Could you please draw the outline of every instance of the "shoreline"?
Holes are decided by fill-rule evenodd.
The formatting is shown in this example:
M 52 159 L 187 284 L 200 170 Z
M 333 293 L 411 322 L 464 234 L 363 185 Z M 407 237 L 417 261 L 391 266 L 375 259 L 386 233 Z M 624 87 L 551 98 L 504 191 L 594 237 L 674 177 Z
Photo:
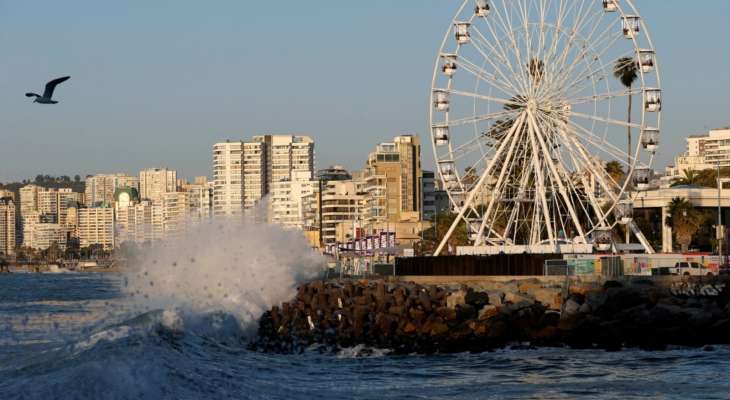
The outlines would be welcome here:
M 314 344 L 339 349 L 362 345 L 389 350 L 394 354 L 480 352 L 517 347 L 567 347 L 581 349 L 620 350 L 627 347 L 661 351 L 673 345 L 697 348 L 730 343 L 730 279 L 723 277 L 626 278 L 620 281 L 608 281 L 601 279 L 561 279 L 538 277 L 519 279 L 512 277 L 458 279 L 450 276 L 440 283 L 428 276 L 429 283 L 420 284 L 409 280 L 374 280 L 320 281 L 300 286 L 295 298 L 269 310 L 260 318 L 258 336 L 249 346 L 255 350 L 277 353 L 298 352 Z

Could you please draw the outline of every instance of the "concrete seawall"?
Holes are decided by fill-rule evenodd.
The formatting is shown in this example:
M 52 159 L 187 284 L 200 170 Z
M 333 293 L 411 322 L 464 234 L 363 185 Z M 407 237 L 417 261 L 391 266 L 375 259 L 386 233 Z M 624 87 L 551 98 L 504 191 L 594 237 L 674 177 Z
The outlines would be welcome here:
M 407 277 L 399 279 L 313 282 L 299 287 L 296 298 L 272 309 L 261 318 L 258 338 L 251 344 L 254 349 L 273 352 L 296 352 L 315 344 L 336 348 L 365 345 L 393 350 L 397 353 L 415 353 L 485 351 L 520 343 L 529 346 L 568 346 L 579 348 L 619 349 L 623 347 L 662 349 L 669 345 L 701 346 L 711 344 L 730 343 L 730 281 L 724 277 L 682 277 L 628 278 L 618 281 L 606 281 L 598 277 L 575 278 L 555 277 L 538 277 L 515 279 L 511 277 Z

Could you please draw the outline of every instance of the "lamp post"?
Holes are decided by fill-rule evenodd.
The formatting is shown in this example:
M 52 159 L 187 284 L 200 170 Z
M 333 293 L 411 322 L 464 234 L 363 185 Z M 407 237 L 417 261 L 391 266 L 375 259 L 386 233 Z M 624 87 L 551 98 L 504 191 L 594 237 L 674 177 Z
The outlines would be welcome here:
M 721 185 L 722 185 L 720 177 L 720 163 L 718 160 L 717 167 L 717 189 L 718 211 L 718 218 L 716 234 L 718 241 L 718 254 L 720 257 L 720 261 L 722 264 L 723 249 L 724 231 L 724 227 L 722 224 L 722 218 L 721 195 Z

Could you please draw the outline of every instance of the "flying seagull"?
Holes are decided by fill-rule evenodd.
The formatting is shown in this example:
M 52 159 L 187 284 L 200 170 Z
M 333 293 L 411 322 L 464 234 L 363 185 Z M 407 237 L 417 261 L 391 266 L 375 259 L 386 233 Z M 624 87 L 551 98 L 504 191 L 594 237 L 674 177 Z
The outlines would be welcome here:
M 26 93 L 25 96 L 28 97 L 35 97 L 34 103 L 47 104 L 56 104 L 59 102 L 52 100 L 53 93 L 57 85 L 71 78 L 69 76 L 62 77 L 52 80 L 46 84 L 45 89 L 43 96 L 41 96 L 35 93 Z

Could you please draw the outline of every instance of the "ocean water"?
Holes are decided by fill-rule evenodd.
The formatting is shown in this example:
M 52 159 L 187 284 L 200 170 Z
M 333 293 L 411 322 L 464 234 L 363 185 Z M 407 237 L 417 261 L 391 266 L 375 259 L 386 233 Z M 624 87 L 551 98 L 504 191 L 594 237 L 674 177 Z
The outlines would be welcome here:
M 118 274 L 17 274 L 0 276 L 0 399 L 410 399 L 476 398 L 495 399 L 636 399 L 730 399 L 727 372 L 730 368 L 730 348 L 719 347 L 709 352 L 701 349 L 675 349 L 664 352 L 625 351 L 614 353 L 565 349 L 505 350 L 491 353 L 424 356 L 391 356 L 380 350 L 357 348 L 331 353 L 311 349 L 299 355 L 260 354 L 245 349 L 251 321 L 228 311 L 145 308 L 130 293 L 129 276 Z

